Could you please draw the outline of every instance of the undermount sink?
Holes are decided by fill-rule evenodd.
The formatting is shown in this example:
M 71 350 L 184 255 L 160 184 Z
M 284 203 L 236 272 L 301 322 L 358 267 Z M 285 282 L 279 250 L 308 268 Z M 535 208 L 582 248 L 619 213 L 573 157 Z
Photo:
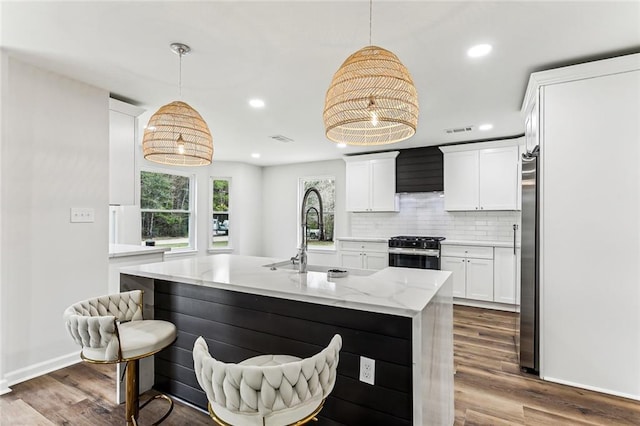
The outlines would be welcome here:
M 289 260 L 287 261 L 277 262 L 268 264 L 262 266 L 272 269 L 270 270 L 298 270 L 298 265 L 293 263 Z M 307 272 L 315 272 L 326 273 L 330 270 L 338 270 L 345 271 L 345 268 L 339 267 L 307 264 Z M 357 269 L 348 269 L 348 275 L 367 276 L 377 272 L 373 270 Z

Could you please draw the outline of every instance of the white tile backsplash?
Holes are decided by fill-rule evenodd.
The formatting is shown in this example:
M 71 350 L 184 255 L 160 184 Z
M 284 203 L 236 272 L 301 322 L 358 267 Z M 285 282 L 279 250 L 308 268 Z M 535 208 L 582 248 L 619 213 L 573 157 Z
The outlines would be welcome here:
M 400 211 L 396 213 L 350 213 L 351 237 L 381 237 L 386 238 L 400 235 L 441 236 L 451 240 L 490 241 L 498 241 L 511 242 L 513 238 L 513 224 L 520 226 L 521 218 L 521 211 L 485 211 L 449 212 L 444 210 L 444 199 L 442 192 L 420 193 L 399 194 Z

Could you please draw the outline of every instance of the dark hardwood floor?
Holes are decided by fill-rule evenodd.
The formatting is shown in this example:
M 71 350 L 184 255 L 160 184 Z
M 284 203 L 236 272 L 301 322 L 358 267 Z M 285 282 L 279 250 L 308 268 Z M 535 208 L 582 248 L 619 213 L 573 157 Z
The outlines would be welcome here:
M 519 372 L 514 340 L 515 332 L 515 315 L 510 313 L 456 306 L 454 310 L 455 398 L 455 425 L 640 425 L 640 403 L 630 400 L 546 382 Z M 12 392 L 0 397 L 0 424 L 9 426 L 72 425 L 124 425 L 124 406 L 113 404 L 115 367 L 110 365 L 79 364 L 15 385 Z M 176 407 L 165 425 L 213 425 L 208 415 L 176 401 Z M 165 407 L 161 402 L 155 402 L 141 412 L 140 425 L 149 425 Z

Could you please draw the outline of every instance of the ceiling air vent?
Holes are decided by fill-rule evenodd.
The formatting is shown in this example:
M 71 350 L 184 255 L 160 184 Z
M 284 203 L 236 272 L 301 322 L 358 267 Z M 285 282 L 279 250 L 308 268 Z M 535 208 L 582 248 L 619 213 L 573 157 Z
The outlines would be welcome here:
M 272 135 L 274 136 L 270 136 L 270 138 L 284 143 L 288 143 L 293 142 L 293 139 L 287 137 L 282 135 Z
M 449 129 L 445 129 L 445 132 L 448 134 L 456 134 L 460 133 L 469 132 L 473 130 L 473 126 L 464 126 L 466 127 L 453 128 Z

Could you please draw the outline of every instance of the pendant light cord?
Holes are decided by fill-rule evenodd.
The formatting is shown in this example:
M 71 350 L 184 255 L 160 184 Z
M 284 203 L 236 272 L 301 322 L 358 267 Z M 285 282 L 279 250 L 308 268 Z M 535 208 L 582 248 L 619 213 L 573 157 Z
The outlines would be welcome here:
M 369 44 L 371 47 L 372 43 L 372 0 L 370 0 L 370 11 L 369 30 Z
M 179 98 L 182 99 L 182 60 L 183 52 L 182 48 L 179 52 Z

